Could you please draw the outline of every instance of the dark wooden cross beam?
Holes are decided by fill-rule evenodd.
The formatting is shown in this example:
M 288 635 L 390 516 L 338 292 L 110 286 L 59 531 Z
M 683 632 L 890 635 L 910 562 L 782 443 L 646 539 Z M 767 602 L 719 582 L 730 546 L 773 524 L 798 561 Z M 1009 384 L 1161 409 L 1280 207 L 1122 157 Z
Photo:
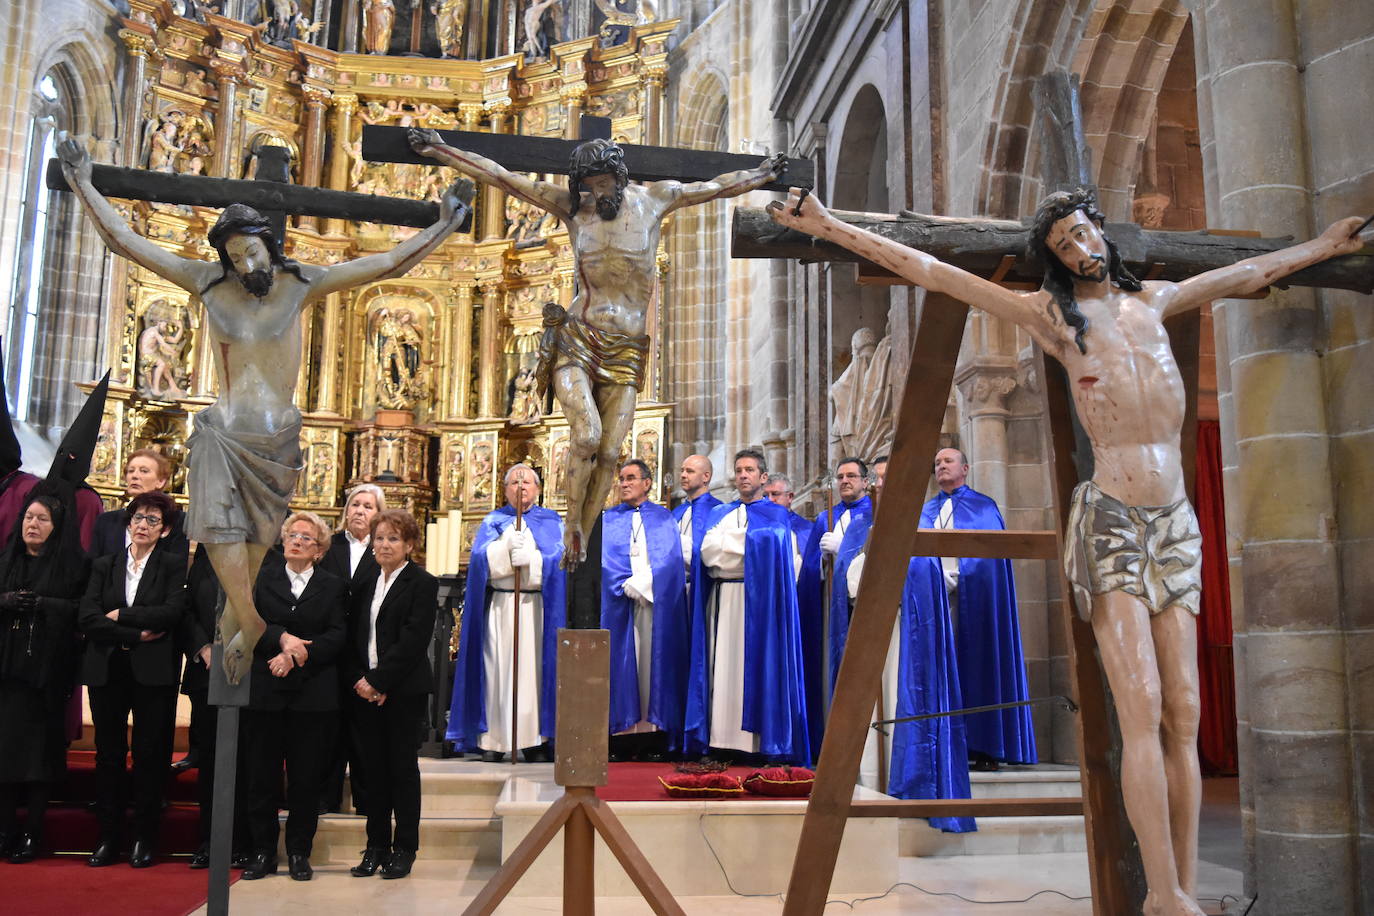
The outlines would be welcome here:
M 845 222 L 929 254 L 955 266 L 1011 286 L 1039 287 L 1044 270 L 1024 255 L 1030 227 L 1014 220 L 982 218 L 963 219 L 903 212 L 898 215 L 830 211 Z M 1117 246 L 1127 267 L 1142 279 L 1179 280 L 1293 245 L 1294 239 L 1249 237 L 1208 230 L 1190 232 L 1149 230 L 1132 223 L 1107 223 L 1105 232 Z M 735 208 L 731 255 L 738 258 L 785 258 L 809 262 L 858 262 L 865 278 L 888 273 L 840 246 L 777 225 L 762 208 Z M 1374 256 L 1361 253 L 1334 258 L 1292 274 L 1277 284 L 1342 289 L 1368 294 L 1374 291 Z
M 513 171 L 546 174 L 567 174 L 571 151 L 591 136 L 585 130 L 586 118 L 580 140 L 533 137 L 481 132 L 442 130 L 437 132 L 445 144 L 484 156 Z M 630 178 L 639 181 L 674 179 L 685 181 L 703 181 L 729 172 L 757 168 L 763 156 L 629 144 L 621 144 Z M 364 125 L 362 137 L 362 157 L 370 161 L 423 164 L 435 164 L 434 160 L 416 154 L 410 147 L 405 128 Z M 815 171 L 811 160 L 789 159 L 783 175 L 778 181 L 763 186 L 762 190 L 785 191 L 790 187 L 813 187 Z

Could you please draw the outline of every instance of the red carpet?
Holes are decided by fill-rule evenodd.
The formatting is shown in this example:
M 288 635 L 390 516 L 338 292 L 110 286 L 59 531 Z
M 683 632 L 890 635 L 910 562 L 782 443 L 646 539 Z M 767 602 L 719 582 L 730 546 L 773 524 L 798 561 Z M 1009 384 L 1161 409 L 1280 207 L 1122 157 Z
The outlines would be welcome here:
M 59 856 L 43 858 L 27 865 L 11 865 L 0 861 L 0 911 L 9 916 L 48 916 L 67 913 L 89 916 L 125 916 L 133 912 L 143 916 L 184 916 L 204 904 L 207 898 L 208 871 L 191 871 L 182 860 L 137 870 L 121 864 L 96 869 L 86 866 L 84 856 Z M 238 872 L 233 871 L 230 880 L 237 880 Z
M 90 852 L 98 842 L 99 828 L 96 816 L 86 805 L 97 796 L 93 751 L 68 751 L 68 778 L 55 788 L 51 806 L 47 814 L 45 846 L 59 852 Z M 198 809 L 195 804 L 197 770 L 187 770 L 168 778 L 163 791 L 169 803 L 164 813 L 158 847 L 160 854 L 192 854 L 200 844 Z M 108 869 L 89 869 L 93 873 L 105 873 Z M 131 831 L 126 830 L 126 842 L 131 842 Z
M 674 765 L 670 763 L 645 763 L 625 762 L 608 764 L 608 785 L 597 788 L 596 793 L 599 798 L 608 801 L 656 801 L 671 800 L 660 783 L 658 777 L 666 777 L 674 773 Z M 793 799 L 771 799 L 767 797 L 746 792 L 734 797 L 714 800 L 728 801 L 738 799 L 753 801 L 777 800 L 781 801 Z M 757 768 L 744 766 L 733 766 L 726 771 L 733 777 L 742 778 Z

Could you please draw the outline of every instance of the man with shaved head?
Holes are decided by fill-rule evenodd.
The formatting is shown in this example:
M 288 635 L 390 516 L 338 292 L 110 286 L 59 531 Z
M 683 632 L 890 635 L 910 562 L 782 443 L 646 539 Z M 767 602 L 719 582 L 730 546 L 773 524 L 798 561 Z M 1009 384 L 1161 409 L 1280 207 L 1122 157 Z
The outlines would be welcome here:
M 708 491 L 713 475 L 712 463 L 706 455 L 694 454 L 684 459 L 679 469 L 679 481 L 684 493 L 684 499 L 673 511 L 673 517 L 678 526 L 683 559 L 687 574 L 688 607 L 692 606 L 693 584 L 691 575 L 694 562 L 698 556 L 710 512 L 722 502 Z

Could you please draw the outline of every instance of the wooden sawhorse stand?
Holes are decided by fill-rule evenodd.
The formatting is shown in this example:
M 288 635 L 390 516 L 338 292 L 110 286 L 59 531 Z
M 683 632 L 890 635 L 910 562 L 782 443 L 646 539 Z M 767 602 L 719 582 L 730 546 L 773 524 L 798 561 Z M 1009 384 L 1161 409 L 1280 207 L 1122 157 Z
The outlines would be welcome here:
M 661 916 L 685 916 L 683 911 L 613 812 L 595 793 L 595 787 L 607 784 L 609 692 L 609 630 L 559 629 L 557 653 L 557 707 L 555 780 L 566 790 L 535 825 L 465 911 L 468 916 L 491 914 L 561 829 L 564 839 L 563 913 L 569 916 L 591 916 L 595 911 L 594 859 L 595 833 L 599 833 L 655 913 Z

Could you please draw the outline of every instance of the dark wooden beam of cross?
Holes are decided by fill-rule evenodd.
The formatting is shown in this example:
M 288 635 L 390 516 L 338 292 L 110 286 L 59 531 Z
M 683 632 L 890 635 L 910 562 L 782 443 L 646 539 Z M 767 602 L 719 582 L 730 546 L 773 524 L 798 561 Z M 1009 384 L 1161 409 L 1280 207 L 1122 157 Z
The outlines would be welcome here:
M 596 136 L 588 131 L 589 118 L 583 117 L 581 139 L 575 140 L 451 130 L 437 131 L 445 144 L 486 157 L 512 171 L 567 175 L 571 151 L 579 144 Z M 705 181 L 730 172 L 757 168 L 763 156 L 629 144 L 621 144 L 631 180 L 646 181 L 673 179 L 684 181 Z M 406 128 L 364 125 L 362 137 L 362 157 L 368 161 L 421 164 L 434 164 L 434 160 L 416 154 L 409 146 Z M 785 191 L 790 187 L 814 187 L 814 163 L 805 159 L 789 159 L 782 177 L 778 181 L 762 186 L 762 190 Z M 610 138 L 608 130 L 600 135 Z

